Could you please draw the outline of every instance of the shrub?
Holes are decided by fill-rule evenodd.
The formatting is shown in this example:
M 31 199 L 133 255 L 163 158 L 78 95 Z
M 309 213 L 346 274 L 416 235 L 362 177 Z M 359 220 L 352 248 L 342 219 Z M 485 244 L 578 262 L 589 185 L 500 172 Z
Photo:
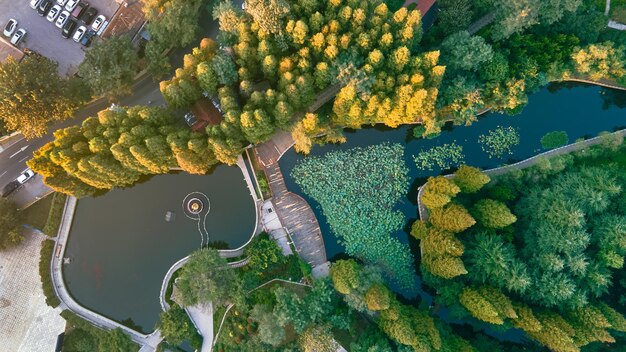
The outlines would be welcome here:
M 61 303 L 55 292 L 51 276 L 50 263 L 56 243 L 51 240 L 44 240 L 40 251 L 39 272 L 43 290 L 46 302 L 46 304 L 55 309 Z
M 46 223 L 42 230 L 45 234 L 52 237 L 56 237 L 58 233 L 58 229 L 60 225 L 64 209 L 67 195 L 59 192 L 55 192 L 53 196 L 52 203 L 48 216 Z
M 564 131 L 554 131 L 546 134 L 542 137 L 540 141 L 543 149 L 552 149 L 557 148 L 563 146 L 567 144 L 569 140 L 567 133 Z

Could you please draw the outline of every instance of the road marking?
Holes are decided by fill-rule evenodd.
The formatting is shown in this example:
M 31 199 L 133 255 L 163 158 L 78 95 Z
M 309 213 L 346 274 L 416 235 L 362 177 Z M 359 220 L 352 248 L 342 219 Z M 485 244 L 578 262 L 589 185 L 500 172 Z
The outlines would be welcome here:
M 31 157 L 27 156 L 22 159 L 18 161 L 21 162 L 22 162 L 30 158 Z
M 10 156 L 9 158 L 12 158 L 21 152 L 22 152 L 28 148 L 30 146 L 28 145 L 27 145 L 23 147 L 19 150 Z
M 8 172 L 6 171 L 1 174 L 0 175 L 1 178 L 3 176 Z

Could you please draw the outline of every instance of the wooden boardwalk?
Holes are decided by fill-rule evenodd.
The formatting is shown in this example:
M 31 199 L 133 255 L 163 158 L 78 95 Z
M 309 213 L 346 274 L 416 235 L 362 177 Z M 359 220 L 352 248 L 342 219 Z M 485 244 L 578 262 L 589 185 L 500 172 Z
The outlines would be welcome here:
M 316 216 L 308 203 L 300 196 L 289 191 L 286 186 L 278 162 L 280 157 L 293 143 L 289 134 L 283 134 L 279 133 L 271 140 L 260 145 L 255 148 L 255 153 L 267 177 L 272 195 L 272 203 L 282 224 L 288 231 L 301 258 L 310 264 L 313 268 L 325 265 L 327 261 L 323 239 Z

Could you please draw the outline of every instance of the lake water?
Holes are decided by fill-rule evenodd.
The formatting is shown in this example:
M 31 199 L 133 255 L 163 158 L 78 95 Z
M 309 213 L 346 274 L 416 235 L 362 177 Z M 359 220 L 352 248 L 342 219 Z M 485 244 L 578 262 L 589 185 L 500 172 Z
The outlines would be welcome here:
M 145 332 L 151 332 L 160 314 L 159 294 L 163 278 L 171 265 L 200 247 L 201 239 L 197 222 L 184 216 L 182 205 L 183 199 L 191 192 L 201 192 L 207 195 L 210 201 L 210 211 L 206 220 L 210 241 L 224 241 L 232 249 L 240 247 L 250 239 L 256 223 L 255 206 L 240 169 L 236 167 L 218 166 L 212 174 L 204 176 L 181 173 L 156 176 L 129 189 L 117 189 L 98 197 L 81 199 L 78 203 L 65 255 L 71 258 L 71 264 L 64 265 L 64 277 L 70 293 L 80 303 L 86 307 L 118 321 L 130 319 Z M 164 215 L 169 211 L 176 214 L 174 221 L 167 222 Z
M 403 144 L 405 148 L 405 160 L 410 172 L 411 186 L 408 194 L 396 207 L 405 214 L 407 224 L 403 231 L 392 234 L 402 242 L 410 244 L 414 253 L 418 250 L 416 241 L 409 241 L 410 224 L 417 218 L 416 191 L 426 177 L 440 174 L 442 170 L 424 171 L 417 168 L 413 160 L 413 156 L 438 145 L 454 142 L 462 146 L 466 164 L 483 168 L 491 168 L 516 160 L 522 160 L 542 152 L 540 138 L 548 132 L 559 130 L 567 131 L 570 143 L 581 137 L 592 137 L 603 131 L 609 131 L 626 126 L 626 92 L 602 88 L 590 85 L 575 83 L 552 84 L 529 97 L 529 103 L 520 114 L 513 116 L 495 113 L 487 113 L 470 126 L 460 126 L 446 129 L 436 139 L 413 139 L 411 126 L 406 126 L 396 129 L 372 127 L 346 133 L 347 142 L 340 145 L 315 146 L 310 155 L 319 156 L 334 150 L 343 150 L 386 142 Z M 291 172 L 298 161 L 305 157 L 296 153 L 292 148 L 280 159 L 279 163 L 288 189 L 304 197 L 312 207 L 317 217 L 323 235 L 327 256 L 331 261 L 333 257 L 343 255 L 344 249 L 337 241 L 318 203 L 304 193 L 291 176 Z M 477 142 L 479 136 L 499 126 L 512 126 L 518 130 L 520 137 L 520 144 L 513 148 L 514 154 L 500 159 L 490 159 Z M 405 296 L 412 297 L 419 293 L 419 284 L 417 290 L 412 292 L 402 292 Z

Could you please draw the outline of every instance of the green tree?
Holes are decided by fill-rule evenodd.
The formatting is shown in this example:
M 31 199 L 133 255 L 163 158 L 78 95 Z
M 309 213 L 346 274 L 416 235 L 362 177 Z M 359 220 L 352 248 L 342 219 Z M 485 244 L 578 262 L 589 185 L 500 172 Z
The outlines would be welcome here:
M 83 101 L 81 97 L 70 96 L 69 91 L 70 86 L 69 81 L 60 78 L 57 71 L 57 64 L 41 55 L 28 55 L 20 62 L 10 58 L 0 65 L 0 118 L 4 123 L 6 129 L 10 131 L 19 131 L 28 139 L 43 136 L 46 132 L 47 126 L 56 121 L 64 120 L 71 117 L 76 109 Z
M 193 324 L 184 310 L 176 304 L 175 304 L 170 307 L 170 309 L 160 314 L 160 321 L 158 326 L 162 336 L 169 343 L 176 346 L 184 342 L 184 341 L 197 342 L 198 334 Z M 201 346 L 193 346 L 198 348 Z
M 260 304 L 256 304 L 250 312 L 250 318 L 258 324 L 258 335 L 260 340 L 265 343 L 274 346 L 278 346 L 285 338 L 285 330 L 278 322 L 269 306 Z
M 466 193 L 474 193 L 480 190 L 485 185 L 490 182 L 489 176 L 477 168 L 465 165 L 463 165 L 454 173 L 455 177 L 451 180 L 460 188 L 461 192 Z
M 212 61 L 212 67 L 217 77 L 219 83 L 223 85 L 232 85 L 237 82 L 238 77 L 236 67 L 230 55 L 222 53 L 215 55 Z
M 461 31 L 446 38 L 442 43 L 442 53 L 444 62 L 452 69 L 457 70 L 477 71 L 482 63 L 490 61 L 493 56 L 493 49 L 481 36 L 472 36 L 466 31 Z
M 221 258 L 217 250 L 209 249 L 201 249 L 191 254 L 189 261 L 183 267 L 180 275 L 176 283 L 176 285 L 180 292 L 182 301 L 185 306 L 190 306 L 212 302 L 215 306 L 229 302 L 236 302 L 241 296 L 241 283 L 239 277 L 233 269 L 229 268 L 226 260 Z
M 307 329 L 298 337 L 298 343 L 303 352 L 333 352 L 337 350 L 334 343 L 334 338 L 328 326 L 315 326 Z
M 123 352 L 135 351 L 137 349 L 136 345 L 132 342 L 131 338 L 123 332 L 119 327 L 115 329 L 104 333 L 99 338 L 99 342 L 98 347 L 100 351 Z
M 213 18 L 219 21 L 220 31 L 227 32 L 235 33 L 239 25 L 242 21 L 242 17 L 243 13 L 239 9 L 235 7 L 231 1 L 221 1 L 213 7 L 212 14 Z
M 472 213 L 481 225 L 490 228 L 498 229 L 503 228 L 512 224 L 517 220 L 516 216 L 512 214 L 509 208 L 502 202 L 490 199 L 483 199 L 474 204 Z
M 78 71 L 79 75 L 89 84 L 93 93 L 97 96 L 105 95 L 111 98 L 116 98 L 130 94 L 134 76 L 138 70 L 138 55 L 131 42 L 129 36 L 119 36 L 97 41 L 93 47 L 86 53 L 85 58 L 79 66 Z
M 379 311 L 384 310 L 389 308 L 390 302 L 391 293 L 388 288 L 381 284 L 373 284 L 368 290 L 365 294 L 365 301 L 369 310 L 374 311 Z
M 438 3 L 439 7 L 438 20 L 438 25 L 446 35 L 465 29 L 470 25 L 473 15 L 471 0 L 440 0 Z
M 256 276 L 260 276 L 271 266 L 285 264 L 287 261 L 286 257 L 282 254 L 280 247 L 271 239 L 267 233 L 263 232 L 245 249 L 245 254 L 249 259 L 248 263 L 245 267 L 244 270 L 253 272 Z
M 144 2 L 143 11 L 148 21 L 147 28 L 151 35 L 152 39 L 149 44 L 154 41 L 165 48 L 172 47 L 180 47 L 188 45 L 195 39 L 199 29 L 199 20 L 201 13 L 200 9 L 203 2 L 202 0 L 148 0 Z
M 21 225 L 23 217 L 21 213 L 17 210 L 17 206 L 11 201 L 5 198 L 0 198 L 0 249 L 6 249 L 14 246 L 20 243 L 23 239 L 21 232 Z
M 333 283 L 334 288 L 339 292 L 345 295 L 350 294 L 355 289 L 361 286 L 360 273 L 361 268 L 355 261 L 350 259 L 351 260 L 340 260 L 332 264 L 330 271 L 330 277 Z

